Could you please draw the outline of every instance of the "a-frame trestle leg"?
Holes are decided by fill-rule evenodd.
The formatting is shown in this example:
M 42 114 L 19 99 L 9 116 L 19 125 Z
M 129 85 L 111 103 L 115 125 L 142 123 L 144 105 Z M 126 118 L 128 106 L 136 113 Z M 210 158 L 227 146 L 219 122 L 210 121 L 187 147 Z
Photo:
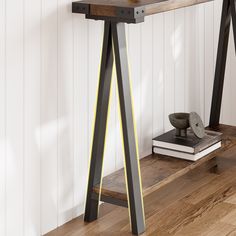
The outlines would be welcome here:
M 139 168 L 139 161 L 135 133 L 131 94 L 131 89 L 129 77 L 127 53 L 126 42 L 125 27 L 124 23 L 112 23 L 108 21 L 105 24 L 101 68 L 98 92 L 97 106 L 95 124 L 89 176 L 85 214 L 84 220 L 90 222 L 97 219 L 100 196 L 101 194 L 96 194 L 94 188 L 101 185 L 103 159 L 105 139 L 110 92 L 113 62 L 113 46 L 115 56 L 120 105 L 125 157 L 125 168 L 127 179 L 128 199 L 131 221 L 132 233 L 137 235 L 143 233 L 145 230 L 145 224 L 143 202 L 140 171 Z M 112 204 L 116 204 L 114 198 Z M 117 206 L 121 203 L 117 202 Z

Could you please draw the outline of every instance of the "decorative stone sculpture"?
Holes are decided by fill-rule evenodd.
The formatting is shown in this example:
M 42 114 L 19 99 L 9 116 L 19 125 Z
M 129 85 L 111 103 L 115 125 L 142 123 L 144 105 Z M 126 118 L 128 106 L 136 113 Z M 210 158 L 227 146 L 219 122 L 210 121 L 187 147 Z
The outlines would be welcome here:
M 199 115 L 195 112 L 190 112 L 192 113 L 174 113 L 169 115 L 169 119 L 171 124 L 176 128 L 176 136 L 181 137 L 187 137 L 187 130 L 190 126 L 191 127 L 194 134 L 199 138 L 203 138 L 205 135 L 205 131 L 203 123 Z

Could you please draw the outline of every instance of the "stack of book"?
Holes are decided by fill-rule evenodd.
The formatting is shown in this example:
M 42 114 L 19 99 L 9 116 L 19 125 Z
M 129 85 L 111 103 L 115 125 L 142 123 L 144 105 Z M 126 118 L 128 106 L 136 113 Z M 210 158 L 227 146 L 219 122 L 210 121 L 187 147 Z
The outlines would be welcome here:
M 200 139 L 195 136 L 191 129 L 187 130 L 187 137 L 177 137 L 175 134 L 177 130 L 174 129 L 159 136 L 153 139 L 153 152 L 157 154 L 165 155 L 188 160 L 195 161 L 207 155 L 217 149 L 221 147 L 222 133 L 211 131 L 206 130 L 206 134 L 204 138 Z

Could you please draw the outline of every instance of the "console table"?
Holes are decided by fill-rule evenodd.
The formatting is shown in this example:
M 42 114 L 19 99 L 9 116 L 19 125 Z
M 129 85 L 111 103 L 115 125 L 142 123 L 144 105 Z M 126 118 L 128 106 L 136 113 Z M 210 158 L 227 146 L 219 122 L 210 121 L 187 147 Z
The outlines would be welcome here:
M 85 0 L 72 3 L 72 13 L 78 13 L 85 14 L 87 19 L 101 20 L 104 21 L 104 34 L 97 103 L 96 115 L 92 150 L 84 221 L 90 222 L 96 220 L 98 216 L 99 200 L 106 202 L 129 208 L 130 218 L 132 233 L 137 235 L 145 232 L 145 220 L 143 204 L 143 196 L 147 195 L 167 184 L 191 170 L 205 163 L 236 144 L 236 128 L 231 126 L 219 124 L 226 61 L 230 24 L 232 18 L 235 46 L 236 44 L 236 19 L 235 0 L 223 0 L 222 12 L 217 57 L 210 118 L 209 129 L 217 130 L 223 133 L 222 147 L 196 162 L 192 162 L 159 155 L 151 155 L 144 158 L 139 162 L 136 137 L 133 118 L 134 118 L 132 104 L 128 66 L 125 29 L 125 23 L 132 23 L 137 24 L 144 21 L 146 16 L 183 7 L 189 6 L 210 1 L 211 0 L 97 0 Z M 115 56 L 122 125 L 125 157 L 125 168 L 105 177 L 102 182 L 102 172 L 103 158 L 109 100 L 110 95 L 112 71 Z M 145 177 L 141 182 L 141 176 Z

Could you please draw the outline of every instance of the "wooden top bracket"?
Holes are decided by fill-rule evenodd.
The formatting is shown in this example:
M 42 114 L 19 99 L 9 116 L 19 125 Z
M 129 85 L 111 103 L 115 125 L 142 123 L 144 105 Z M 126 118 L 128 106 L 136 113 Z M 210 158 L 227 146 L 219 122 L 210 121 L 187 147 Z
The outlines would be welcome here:
M 117 22 L 134 23 L 139 23 L 144 21 L 144 17 L 150 15 L 171 10 L 180 8 L 211 1 L 212 0 L 84 0 L 82 1 L 73 2 L 72 7 L 72 13 L 78 13 L 85 14 L 87 19 L 104 20 L 108 20 Z

